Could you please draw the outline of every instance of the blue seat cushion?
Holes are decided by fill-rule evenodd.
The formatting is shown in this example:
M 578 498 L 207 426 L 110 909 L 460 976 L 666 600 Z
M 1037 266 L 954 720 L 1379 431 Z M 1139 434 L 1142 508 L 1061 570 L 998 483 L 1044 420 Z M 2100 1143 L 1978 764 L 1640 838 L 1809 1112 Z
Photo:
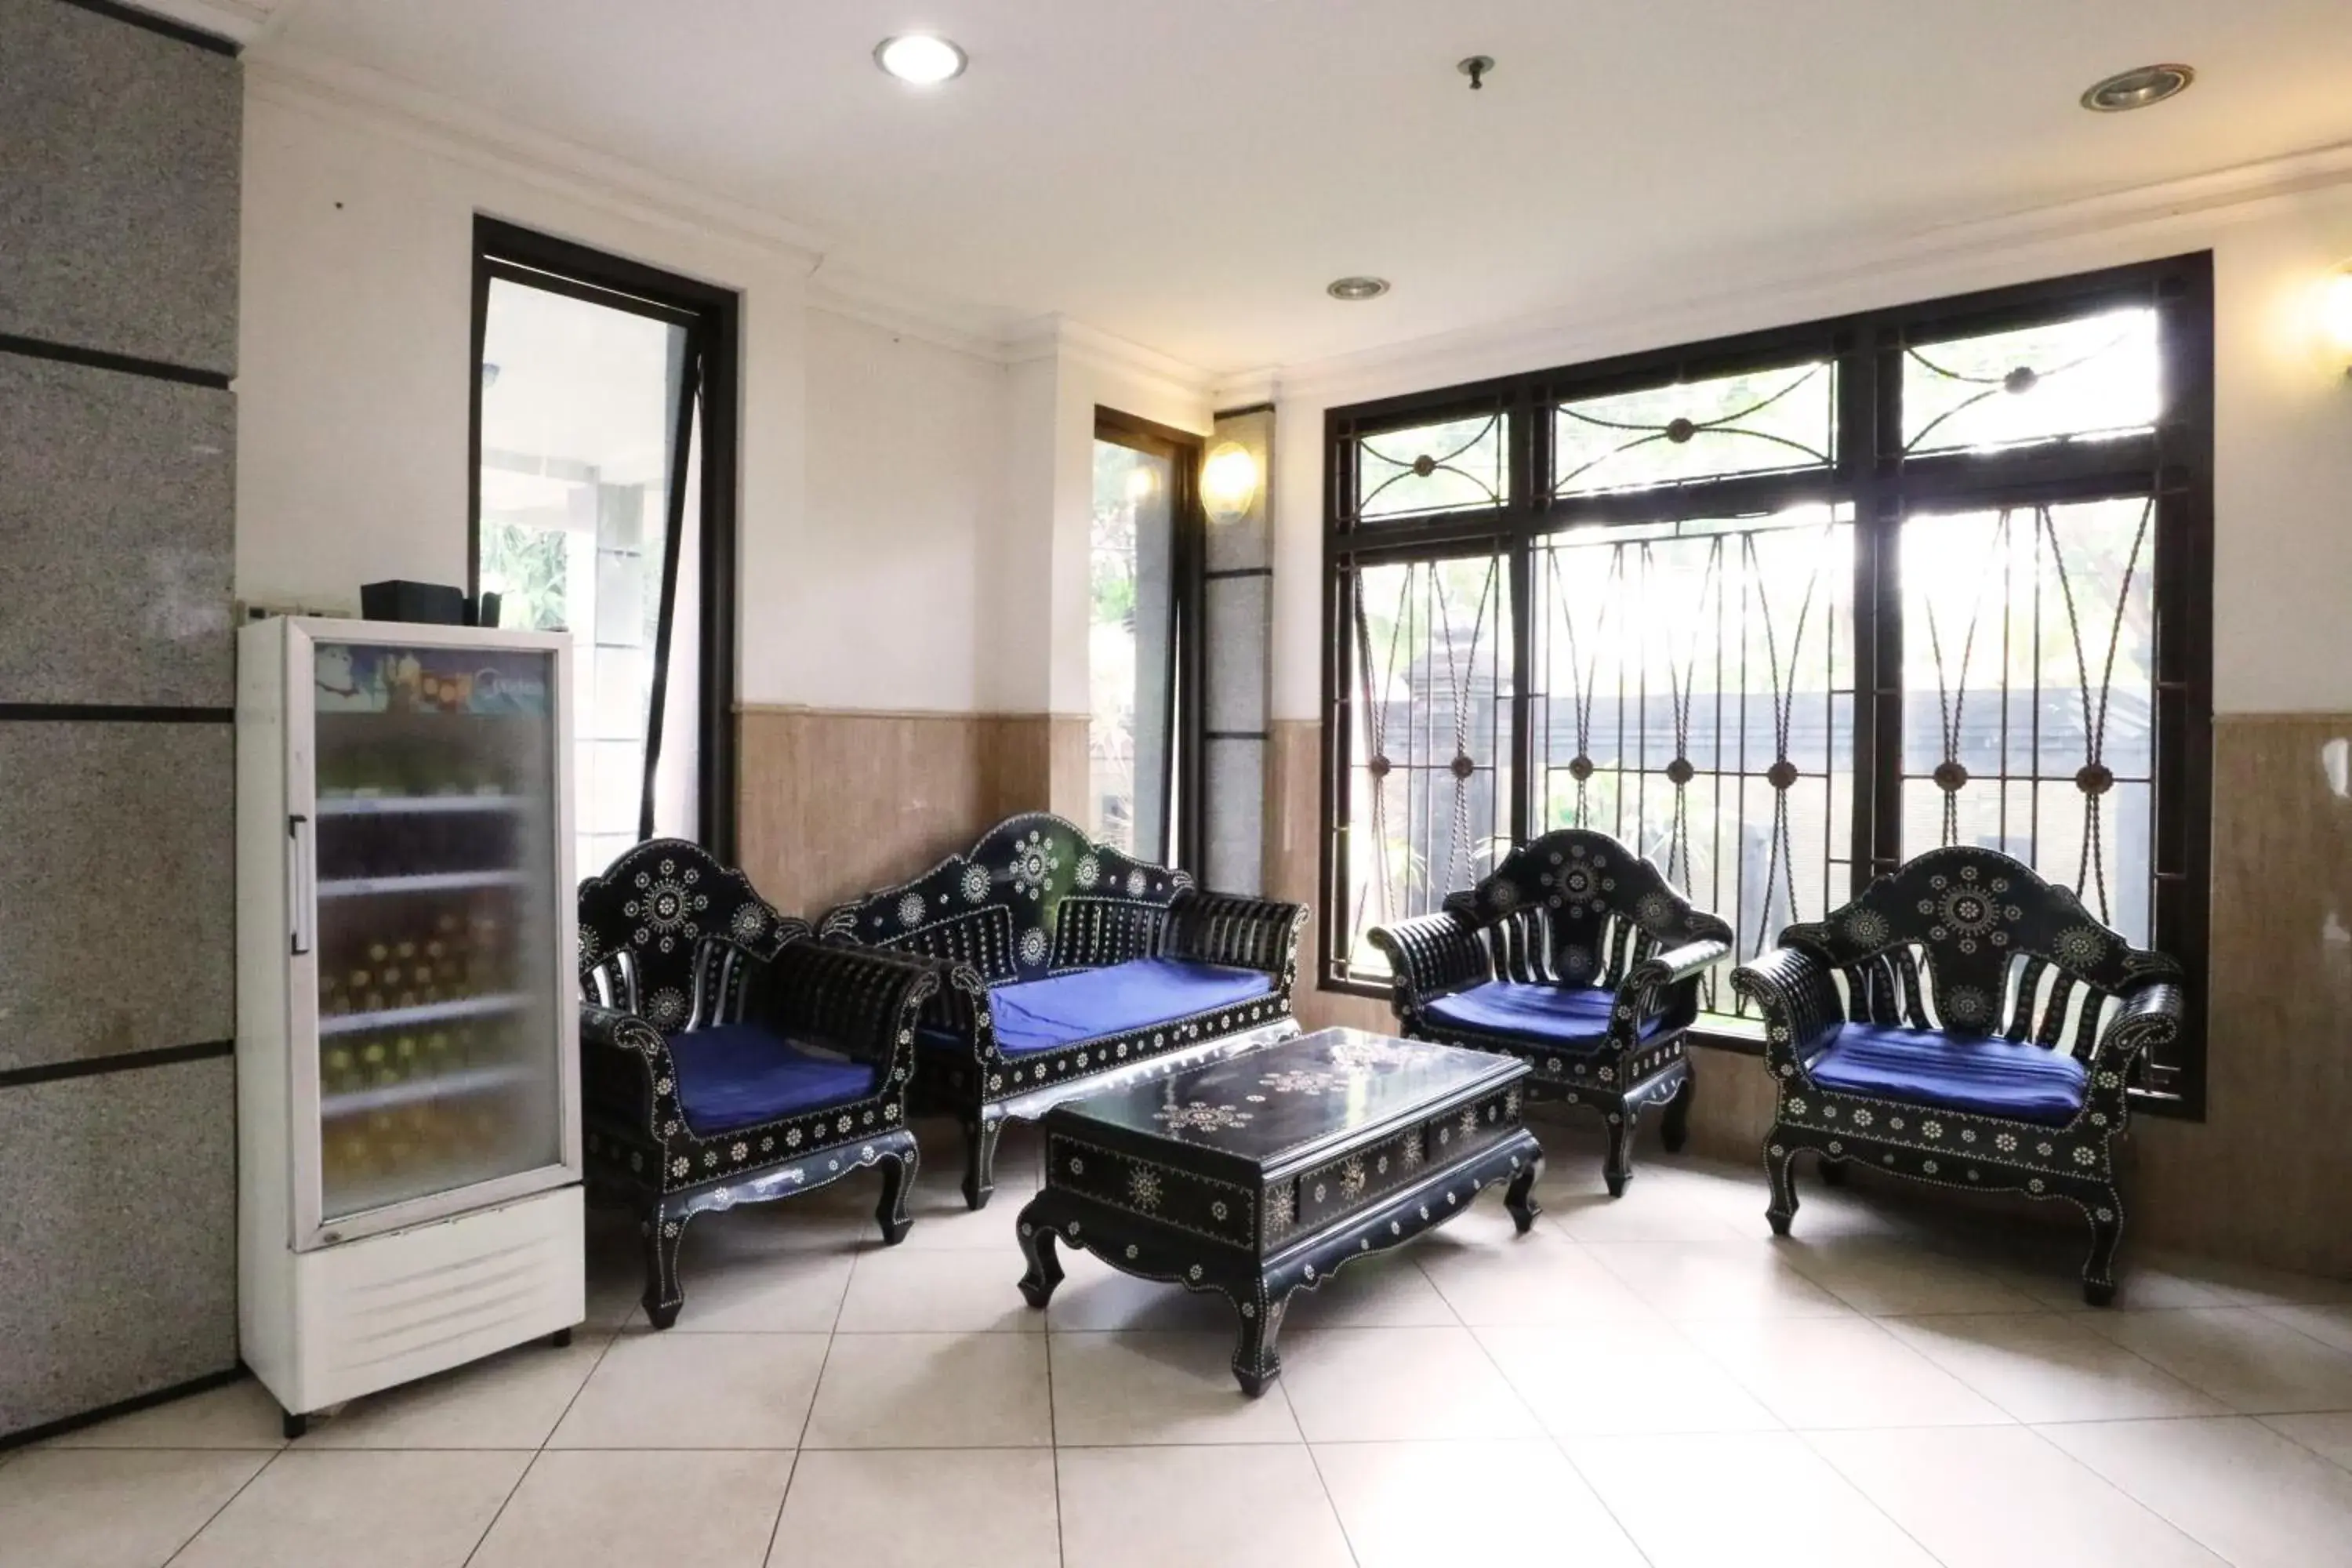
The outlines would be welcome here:
M 2072 1056 L 2041 1046 L 1993 1038 L 1954 1037 L 1939 1032 L 1847 1023 L 1811 1064 L 1811 1077 L 1821 1087 L 1837 1091 L 2054 1125 L 2067 1123 L 2083 1108 L 2087 1069 Z
M 698 1137 L 712 1137 L 800 1112 L 855 1101 L 873 1093 L 880 1077 L 875 1067 L 784 1038 L 756 1024 L 740 1023 L 709 1027 L 670 1037 L 668 1043 L 677 1071 L 677 1094 L 691 1131 Z
M 1432 1001 L 1425 1009 L 1429 1016 L 1445 1023 L 1486 1033 L 1541 1040 L 1564 1050 L 1588 1054 L 1604 1047 L 1615 996 L 1611 989 L 1496 980 L 1484 983 Z M 1661 1021 L 1653 1019 L 1642 1026 L 1643 1039 L 1657 1032 Z
M 1025 1056 L 1108 1035 L 1122 1034 L 1271 994 L 1275 980 L 1261 971 L 1165 957 L 1145 959 L 1034 981 L 992 986 L 988 999 L 999 1050 L 1007 1057 Z M 937 1030 L 926 1030 L 922 1043 L 934 1048 L 969 1050 L 962 1041 Z

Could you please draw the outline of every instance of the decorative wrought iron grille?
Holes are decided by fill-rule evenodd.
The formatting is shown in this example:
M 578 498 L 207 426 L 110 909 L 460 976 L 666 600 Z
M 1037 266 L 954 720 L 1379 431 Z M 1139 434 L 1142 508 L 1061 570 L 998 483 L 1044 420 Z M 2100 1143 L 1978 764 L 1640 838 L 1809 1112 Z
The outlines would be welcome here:
M 1947 843 L 1999 847 L 2067 886 L 2133 942 L 2163 950 L 2202 976 L 2210 853 L 2211 342 L 2210 257 L 2199 255 L 1329 412 L 1323 984 L 1373 992 L 1386 984 L 1362 931 L 1428 909 L 1480 878 L 1507 845 L 1559 826 L 1591 826 L 1626 840 L 1735 928 L 1746 957 L 1922 850 Z M 2155 1109 L 2202 1115 L 2202 1012 L 2176 1053 L 2144 1064 L 2136 1091 Z M 1734 1042 L 1744 1021 L 1722 1012 L 1710 1026 Z M 1737 1005 L 1718 974 L 1708 1005 Z

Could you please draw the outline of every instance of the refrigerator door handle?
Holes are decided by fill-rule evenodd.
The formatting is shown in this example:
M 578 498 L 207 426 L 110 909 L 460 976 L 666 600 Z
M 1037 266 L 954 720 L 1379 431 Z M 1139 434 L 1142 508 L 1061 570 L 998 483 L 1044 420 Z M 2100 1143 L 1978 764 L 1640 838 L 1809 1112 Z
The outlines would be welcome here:
M 289 899 L 291 911 L 291 954 L 301 955 L 311 952 L 315 942 L 314 917 L 317 897 L 314 825 L 308 816 L 297 814 L 289 816 Z

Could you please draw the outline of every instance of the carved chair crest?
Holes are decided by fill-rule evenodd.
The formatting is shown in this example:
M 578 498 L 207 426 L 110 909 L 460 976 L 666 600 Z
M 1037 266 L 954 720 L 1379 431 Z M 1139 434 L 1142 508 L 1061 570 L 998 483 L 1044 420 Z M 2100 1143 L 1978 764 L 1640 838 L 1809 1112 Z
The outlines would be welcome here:
M 1730 926 L 1711 913 L 1696 910 L 1650 862 L 1609 836 L 1595 830 L 1559 829 L 1516 847 L 1475 888 L 1448 897 L 1444 907 L 1481 928 L 1498 928 L 1509 923 L 1524 926 L 1549 976 L 1570 984 L 1614 984 L 1630 964 L 1654 952 L 1701 939 L 1734 940 Z M 1502 954 L 1505 969 L 1517 968 L 1508 951 Z
M 637 1015 L 666 1033 L 731 1018 L 739 1013 L 750 976 L 741 959 L 766 962 L 793 939 L 810 934 L 806 922 L 781 915 L 759 895 L 740 871 L 721 865 L 697 845 L 677 838 L 658 838 L 636 846 L 617 858 L 603 875 L 583 880 L 579 890 L 579 959 L 583 993 L 598 1002 Z

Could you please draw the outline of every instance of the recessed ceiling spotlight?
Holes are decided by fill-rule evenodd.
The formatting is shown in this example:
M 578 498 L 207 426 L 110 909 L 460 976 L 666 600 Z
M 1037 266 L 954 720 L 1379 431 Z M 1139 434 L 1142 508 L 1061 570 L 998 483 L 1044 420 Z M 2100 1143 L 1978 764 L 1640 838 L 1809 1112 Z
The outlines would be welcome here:
M 963 50 L 951 41 L 929 34 L 908 34 L 884 39 L 873 51 L 877 67 L 895 79 L 918 86 L 934 86 L 961 75 L 969 62 Z
M 2147 107 L 2171 98 L 2185 90 L 2195 79 L 2195 69 L 2186 64 L 2168 63 L 2139 68 L 2113 75 L 2091 86 L 2079 100 L 2084 109 L 2100 112 L 2118 112 Z
M 1327 293 L 1334 299 L 1349 302 L 1369 300 L 1381 297 L 1390 290 L 1391 285 L 1387 279 L 1368 276 L 1349 276 L 1334 280 L 1327 286 Z

